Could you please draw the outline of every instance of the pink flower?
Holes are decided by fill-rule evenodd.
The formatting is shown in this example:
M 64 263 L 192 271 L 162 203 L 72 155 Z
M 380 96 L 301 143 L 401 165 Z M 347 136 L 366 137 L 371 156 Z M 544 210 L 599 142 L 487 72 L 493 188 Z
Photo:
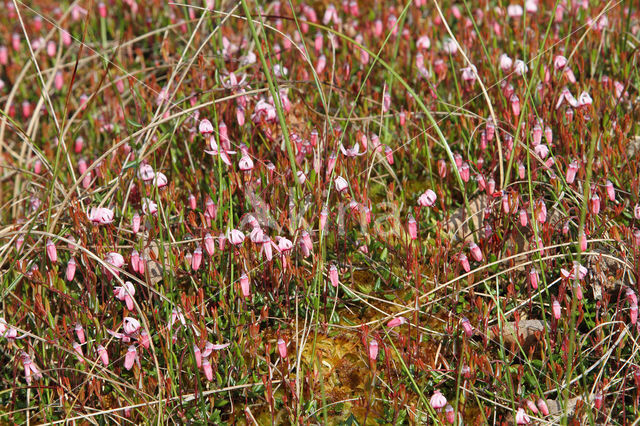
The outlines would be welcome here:
M 287 356 L 287 345 L 284 339 L 280 338 L 279 340 L 278 338 L 277 345 L 278 351 L 281 357 L 281 358 L 285 359 Z
M 137 234 L 140 228 L 141 220 L 141 218 L 137 211 L 135 212 L 132 218 L 132 232 L 133 230 L 134 234 Z
M 125 369 L 129 370 L 133 367 L 134 363 L 137 359 L 138 356 L 136 347 L 134 345 L 130 345 L 128 348 L 127 353 L 125 356 L 125 361 L 124 365 Z
M 434 409 L 439 411 L 440 410 L 447 404 L 447 400 L 445 396 L 438 390 L 436 390 L 430 399 L 430 403 L 433 408 Z
M 474 259 L 479 262 L 483 260 L 483 255 L 481 249 L 478 247 L 476 243 L 472 242 L 471 242 L 469 246 L 471 254 Z
M 254 163 L 250 156 L 246 155 L 242 156 L 239 162 L 239 169 L 242 171 L 251 171 L 254 167 Z
M 545 400 L 541 398 L 540 397 L 537 401 L 537 405 L 540 411 L 543 416 L 548 416 L 549 414 L 549 409 Z
M 408 224 L 407 223 L 408 231 L 409 235 L 412 240 L 416 240 L 417 238 L 417 223 L 415 219 L 412 215 L 409 215 Z
M 213 238 L 210 233 L 207 233 L 204 238 L 204 243 L 205 249 L 208 255 L 211 256 L 213 255 L 215 248 L 215 244 Z
M 613 184 L 610 180 L 607 180 L 605 186 L 608 197 L 610 200 L 611 201 L 615 201 L 615 190 Z
M 143 198 L 142 201 L 142 209 L 144 214 L 148 214 L 155 215 L 157 212 L 157 204 L 152 200 L 148 198 Z
M 240 278 L 240 284 L 242 292 L 244 297 L 247 298 L 250 296 L 250 285 L 248 276 L 244 273 L 243 273 Z
M 429 189 L 427 189 L 418 199 L 418 205 L 422 207 L 432 207 L 435 203 L 437 199 L 437 195 L 436 194 L 433 190 Z
M 469 338 L 473 335 L 473 328 L 469 320 L 465 317 L 463 317 L 461 321 L 461 325 L 468 339 Z
M 69 261 L 67 265 L 66 272 L 66 279 L 71 282 L 74 278 L 76 270 L 76 262 L 74 258 L 72 257 Z
M 191 261 L 191 266 L 194 271 L 196 271 L 200 268 L 202 260 L 203 255 L 202 252 L 202 248 L 199 246 L 194 250 Z
M 123 320 L 123 329 L 124 333 L 128 336 L 130 336 L 134 334 L 138 331 L 140 330 L 141 326 L 138 320 L 134 318 L 130 317 L 125 317 Z
M 634 325 L 636 324 L 638 316 L 638 308 L 637 304 L 632 304 L 630 307 L 630 314 L 631 324 Z
M 89 212 L 88 219 L 92 222 L 96 224 L 108 224 L 113 222 L 114 218 L 114 211 L 108 208 L 102 207 L 92 207 Z
M 552 306 L 552 311 L 553 315 L 556 320 L 559 320 L 561 316 L 561 306 L 558 300 L 557 299 L 553 301 Z
M 119 276 L 119 272 L 120 271 L 116 270 L 122 267 L 125 263 L 123 256 L 116 252 L 109 252 L 106 256 L 104 260 L 106 263 L 112 266 L 117 269 L 108 268 L 107 271 Z
M 416 43 L 416 45 L 417 49 L 422 50 L 427 50 L 430 48 L 431 44 L 429 37 L 426 35 L 422 35 L 424 36 L 419 37 Z
M 46 252 L 49 258 L 52 263 L 56 263 L 57 261 L 57 250 L 55 245 L 51 239 L 46 240 Z
M 108 366 L 109 362 L 109 358 L 108 353 L 104 346 L 100 344 L 97 348 L 97 352 L 99 356 L 101 361 L 105 367 Z
M 530 271 L 529 276 L 529 280 L 531 285 L 534 290 L 538 288 L 539 279 L 539 275 L 537 270 L 533 267 Z
M 390 328 L 392 328 L 403 325 L 403 324 L 407 323 L 407 319 L 404 317 L 400 316 L 395 318 L 394 318 L 387 323 L 387 327 Z
M 340 194 L 348 189 L 348 184 L 346 180 L 342 176 L 338 176 L 335 180 L 335 185 L 336 189 Z
M 212 134 L 214 130 L 213 126 L 209 120 L 205 118 L 205 119 L 201 120 L 199 124 L 199 132 L 204 135 Z
M 375 361 L 377 358 L 379 349 L 378 344 L 378 343 L 374 338 L 369 344 L 368 350 L 369 354 L 369 357 L 370 361 Z
M 153 179 L 153 183 L 157 188 L 161 188 L 167 185 L 168 184 L 168 180 L 165 174 L 161 172 L 156 172 Z
M 202 355 L 199 347 L 195 344 L 194 343 L 193 347 L 196 364 L 198 368 L 201 368 L 202 362 Z
M 152 167 L 148 164 L 142 164 L 139 169 L 138 172 L 138 176 L 145 182 L 147 182 L 153 180 L 155 173 Z
M 336 266 L 337 265 L 332 264 L 329 269 L 329 275 L 330 281 L 333 286 L 337 288 L 339 284 L 338 270 Z
M 42 378 L 42 375 L 39 369 L 26 352 L 22 351 L 20 355 L 21 360 L 25 373 L 25 378 L 27 383 L 29 384 L 32 382 L 32 378 L 38 380 Z
M 530 423 L 530 419 L 529 417 L 526 413 L 523 408 L 519 408 L 516 414 L 516 424 L 521 425 Z
M 634 215 L 635 219 L 640 220 L 640 204 L 637 203 L 634 208 Z
M 630 305 L 637 305 L 637 297 L 634 291 L 629 287 L 627 287 L 625 291 L 625 295 Z
M 74 350 L 78 355 L 78 356 L 80 363 L 84 363 L 84 358 L 83 353 L 81 345 L 77 342 L 73 342 L 72 346 Z
M 578 164 L 576 161 L 572 161 L 569 166 L 566 173 L 566 180 L 568 184 L 572 184 L 574 182 L 578 169 L 579 169 Z
M 232 245 L 238 246 L 242 244 L 245 238 L 245 235 L 240 231 L 236 229 L 233 229 L 228 233 L 227 238 Z
M 518 117 L 520 113 L 520 99 L 515 93 L 511 95 L 510 100 L 512 111 L 514 115 L 514 116 Z
M 503 54 L 500 55 L 499 60 L 499 64 L 500 68 L 504 71 L 508 71 L 512 66 L 513 64 L 513 60 L 507 55 L 503 53 Z
M 464 271 L 468 273 L 470 270 L 470 266 L 469 261 L 467 257 L 464 253 L 460 253 L 458 257 L 460 263 L 464 270 Z
M 592 214 L 594 215 L 598 215 L 600 210 L 600 198 L 598 194 L 597 193 L 593 193 L 590 199 L 590 209 Z
M 450 404 L 447 404 L 445 407 L 445 411 L 446 419 L 449 424 L 453 424 L 455 421 L 455 412 L 453 408 Z
M 208 381 L 212 381 L 213 379 L 213 373 L 212 368 L 208 359 L 204 359 L 203 361 L 202 359 L 202 367 L 206 377 Z

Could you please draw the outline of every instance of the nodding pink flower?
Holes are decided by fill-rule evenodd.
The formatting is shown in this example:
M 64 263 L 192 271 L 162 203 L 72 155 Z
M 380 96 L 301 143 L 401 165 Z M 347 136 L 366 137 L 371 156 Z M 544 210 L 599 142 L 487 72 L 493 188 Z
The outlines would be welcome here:
M 197 206 L 196 199 L 196 198 L 193 194 L 189 194 L 188 201 L 190 209 L 195 210 Z
M 583 92 L 579 95 L 578 102 L 578 106 L 580 107 L 591 106 L 593 102 L 592 98 L 591 97 L 588 92 Z
M 600 393 L 599 393 L 595 395 L 594 400 L 594 407 L 596 410 L 600 410 L 602 407 L 603 399 L 603 395 Z
M 369 344 L 368 350 L 369 354 L 369 357 L 370 361 L 374 362 L 377 358 L 379 350 L 379 346 L 377 341 L 374 338 Z
M 365 153 L 360 153 L 360 147 L 359 143 L 356 142 L 351 148 L 346 148 L 341 143 L 340 147 L 340 151 L 347 157 L 352 158 Z
M 48 239 L 46 243 L 46 251 L 49 258 L 52 263 L 56 263 L 57 261 L 57 250 L 55 245 L 51 239 Z
M 248 276 L 244 273 L 243 273 L 240 278 L 240 284 L 242 293 L 245 298 L 249 298 L 251 294 L 250 289 L 250 284 Z
M 84 330 L 81 324 L 80 323 L 76 323 L 74 327 L 74 330 L 78 339 L 81 344 L 84 344 L 86 341 Z
M 580 247 L 581 251 L 583 252 L 587 250 L 587 240 L 586 235 L 583 230 L 579 233 L 579 237 Z
M 438 162 L 438 173 L 441 178 L 445 178 L 447 174 L 447 167 L 446 162 L 442 159 L 441 158 Z
M 460 263 L 464 270 L 464 271 L 468 273 L 470 270 L 470 266 L 469 261 L 467 257 L 464 253 L 460 253 L 458 257 Z
M 310 235 L 306 230 L 302 230 L 301 235 L 301 242 L 303 246 L 307 252 L 312 252 L 313 248 L 313 243 Z
M 543 130 L 541 126 L 537 123 L 536 123 L 533 128 L 532 133 L 532 142 L 534 146 L 534 147 L 540 145 L 542 138 Z
M 610 200 L 611 201 L 615 201 L 615 190 L 613 184 L 610 180 L 607 180 L 605 186 L 607 194 Z
M 203 255 L 202 252 L 202 248 L 199 246 L 194 250 L 191 261 L 191 266 L 194 271 L 196 271 L 200 268 L 202 260 Z
M 83 140 L 82 136 L 79 136 L 75 139 L 74 144 L 74 151 L 79 154 L 82 151 L 84 143 L 84 138 Z M 59 75 L 62 76 L 62 74 Z
M 267 261 L 271 261 L 273 256 L 273 252 L 272 249 L 274 245 L 272 241 L 269 236 L 265 235 L 263 236 L 262 245 L 262 251 L 265 255 Z
M 212 218 L 216 216 L 216 206 L 213 200 L 208 196 L 206 201 L 205 204 L 205 210 Z
M 455 154 L 454 155 L 454 161 L 456 165 L 456 167 L 460 168 L 462 165 L 464 161 L 461 155 L 457 153 Z
M 440 411 L 447 404 L 447 400 L 445 396 L 438 390 L 436 390 L 430 399 L 430 404 L 435 410 Z
M 529 280 L 531 285 L 534 290 L 538 288 L 539 279 L 539 275 L 537 270 L 533 267 L 530 271 L 529 276 Z
M 288 239 L 283 237 L 276 237 L 277 241 L 278 241 L 277 248 L 281 253 L 285 254 L 289 253 L 293 246 L 292 242 Z
M 205 118 L 205 119 L 201 120 L 199 124 L 199 132 L 204 135 L 208 135 L 212 133 L 213 133 L 214 129 L 212 124 L 209 120 Z
M 553 317 L 557 320 L 559 320 L 561 316 L 561 307 L 560 302 L 556 299 L 555 299 L 552 304 L 552 309 Z
M 417 223 L 415 219 L 412 215 L 409 215 L 407 227 L 408 227 L 408 231 L 409 235 L 412 240 L 416 240 L 417 238 Z
M 431 207 L 436 204 L 435 203 L 437 199 L 437 195 L 436 194 L 433 190 L 429 189 L 427 189 L 418 199 L 418 205 L 422 207 Z
M 327 59 L 325 55 L 323 53 L 318 59 L 318 61 L 315 67 L 315 70 L 317 74 L 322 74 L 326 67 Z
M 631 324 L 634 325 L 636 324 L 638 316 L 638 308 L 637 304 L 632 304 L 630 307 L 630 314 Z
M 202 361 L 202 365 L 203 371 L 207 380 L 210 381 L 214 380 L 213 379 L 213 373 L 211 365 L 208 359 L 203 359 Z
M 630 305 L 637 305 L 637 297 L 634 291 L 629 287 L 627 287 L 625 291 L 625 294 L 628 301 Z
M 7 65 L 9 56 L 8 53 L 8 48 L 5 46 L 0 46 L 0 64 L 3 65 Z
M 329 4 L 326 10 L 322 21 L 324 25 L 328 25 L 332 20 L 336 24 L 340 22 L 335 6 L 333 4 Z
M 69 261 L 67 265 L 66 272 L 66 277 L 67 281 L 73 281 L 76 271 L 76 262 L 74 258 L 72 257 Z
M 124 301 L 129 311 L 133 311 L 134 305 L 133 297 L 135 294 L 135 290 L 134 286 L 130 281 L 126 281 L 122 286 L 116 286 L 114 289 L 114 295 L 119 301 Z
M 88 215 L 88 219 L 95 224 L 108 224 L 113 222 L 114 218 L 114 214 L 113 210 L 103 207 L 92 207 Z
M 539 223 L 545 223 L 547 218 L 547 212 L 546 205 L 542 199 L 539 199 L 536 203 L 536 217 Z
M 114 252 L 109 252 L 105 257 L 104 261 L 108 264 L 114 267 L 115 269 L 109 267 L 107 271 L 119 276 L 119 272 L 117 269 L 121 268 L 125 263 L 123 256 L 118 253 Z
M 430 39 L 426 34 L 422 36 L 417 39 L 416 44 L 417 49 L 422 50 L 427 50 L 430 48 L 431 44 Z
M 263 242 L 264 236 L 264 232 L 259 226 L 252 228 L 252 229 L 250 233 L 250 240 L 255 244 L 262 244 Z
M 130 336 L 139 331 L 141 327 L 140 322 L 136 319 L 128 316 L 123 319 L 123 329 L 126 335 Z
M 285 359 L 287 356 L 287 345 L 284 339 L 280 338 L 279 340 L 278 338 L 277 345 L 278 351 L 281 357 L 281 358 Z
M 140 228 L 141 220 L 141 218 L 138 212 L 135 212 L 132 218 L 132 232 L 133 230 L 134 234 L 137 234 Z
M 251 171 L 254 167 L 254 163 L 252 159 L 247 155 L 243 155 L 245 156 L 242 156 L 239 162 L 239 169 L 242 171 Z
M 145 182 L 147 182 L 153 180 L 155 176 L 155 173 L 152 167 L 148 164 L 142 164 L 139 169 L 138 172 L 138 176 Z
M 543 416 L 548 416 L 549 414 L 549 409 L 545 400 L 541 398 L 540 397 L 537 401 L 537 406 Z
M 457 45 L 456 41 L 448 37 L 447 37 L 443 39 L 442 44 L 442 50 L 446 53 L 454 56 L 458 49 L 458 45 Z
M 132 266 L 133 271 L 137 273 L 139 273 L 140 272 L 139 267 L 140 257 L 139 252 L 135 249 L 134 248 L 131 254 L 131 258 L 130 262 Z
M 568 184 L 572 184 L 575 180 L 576 175 L 578 170 L 579 169 L 578 164 L 576 161 L 572 161 L 569 166 L 566 173 L 566 180 Z
M 597 193 L 593 193 L 590 199 L 590 209 L 592 214 L 594 215 L 598 215 L 600 210 L 600 198 L 598 194 Z
M 475 176 L 475 180 L 477 181 L 479 189 L 482 190 L 486 190 L 486 181 L 483 175 L 482 174 L 478 174 Z
M 322 210 L 320 214 L 319 221 L 319 226 L 320 230 L 324 230 L 326 225 L 326 223 L 328 216 L 328 211 L 326 206 L 323 206 Z
M 37 365 L 33 362 L 31 358 L 26 352 L 22 351 L 20 355 L 21 360 L 25 373 L 25 379 L 28 384 L 31 384 L 33 377 L 37 380 L 41 379 L 42 375 Z
M 323 36 L 322 32 L 318 31 L 315 36 L 314 42 L 314 46 L 316 53 L 319 53 L 321 50 L 322 52 L 323 44 Z
M 465 317 L 463 317 L 461 321 L 461 325 L 466 336 L 469 338 L 473 335 L 473 328 L 469 320 Z
M 341 177 L 343 176 L 339 176 L 334 180 L 336 189 L 339 193 L 341 193 L 345 192 L 348 188 L 348 183 L 345 178 Z
M 568 61 L 567 58 L 561 55 L 556 55 L 553 62 L 556 71 L 562 70 L 566 65 Z
M 501 198 L 502 202 L 502 208 L 504 213 L 508 215 L 510 211 L 510 209 L 509 196 L 507 192 L 503 191 L 502 190 L 503 194 Z
M 198 344 L 194 344 L 193 346 L 195 361 L 196 359 L 196 364 L 198 368 L 201 368 L 202 362 L 202 355 L 200 349 L 197 345 Z
M 215 248 L 215 244 L 213 238 L 210 233 L 207 233 L 204 238 L 204 243 L 205 249 L 208 255 L 211 256 L 213 255 Z
M 477 68 L 472 64 L 470 64 L 470 66 L 461 69 L 462 73 L 462 80 L 465 81 L 469 82 L 473 84 L 477 78 Z
M 499 60 L 499 64 L 500 68 L 504 71 L 508 71 L 512 66 L 513 65 L 513 61 L 509 56 L 504 53 L 500 55 Z
M 331 153 L 328 158 L 327 163 L 327 169 L 326 174 L 328 177 L 332 173 L 337 161 L 337 157 L 336 153 Z
M 546 126 L 545 129 L 545 138 L 547 143 L 550 144 L 552 143 L 553 139 L 553 131 L 551 127 L 550 126 Z
M 519 217 L 520 223 L 522 227 L 527 227 L 528 225 L 528 217 L 527 213 L 524 209 L 520 209 L 519 213 Z
M 105 367 L 108 366 L 109 362 L 109 358 L 108 353 L 104 346 L 100 344 L 97 348 L 97 352 L 101 361 Z
M 298 170 L 297 173 L 297 177 L 298 181 L 301 185 L 305 183 L 307 178 L 306 177 L 306 176 L 302 170 Z
M 75 352 L 78 354 L 78 358 L 80 363 L 84 363 L 82 347 L 79 343 L 75 342 L 73 342 L 72 346 Z
M 524 10 L 522 6 L 518 4 L 512 4 L 507 7 L 507 15 L 512 18 L 518 18 L 523 16 L 524 12 Z
M 515 61 L 514 69 L 516 74 L 520 76 L 522 76 L 526 74 L 528 70 L 528 67 L 525 62 L 519 59 Z
M 228 232 L 227 238 L 230 242 L 232 244 L 236 246 L 238 246 L 242 244 L 245 238 L 245 235 L 240 231 L 236 229 L 233 229 Z
M 510 100 L 512 111 L 514 115 L 514 116 L 518 117 L 520 113 L 520 99 L 515 93 L 511 95 Z
M 21 235 L 20 234 L 16 240 L 16 244 L 15 242 L 16 247 L 16 251 L 20 252 L 21 248 L 24 243 L 24 236 Z
M 388 145 L 386 146 L 385 147 L 385 156 L 389 164 L 392 165 L 394 164 L 394 160 L 393 151 Z
M 445 411 L 446 419 L 449 424 L 454 424 L 455 420 L 455 412 L 453 408 L 450 404 L 447 404 L 445 407 Z
M 153 179 L 153 183 L 157 188 L 161 188 L 167 185 L 168 184 L 168 180 L 165 174 L 161 172 L 156 172 L 154 177 Z
M 400 326 L 407 323 L 407 319 L 405 317 L 401 316 L 394 318 L 387 323 L 387 327 L 390 328 L 390 329 L 395 327 Z
M 339 284 L 338 270 L 336 266 L 337 265 L 332 264 L 329 269 L 329 275 L 330 281 L 333 286 L 337 288 Z
M 462 180 L 466 183 L 469 181 L 470 177 L 470 169 L 468 163 L 464 162 L 459 168 L 458 170 Z
M 519 408 L 516 414 L 516 424 L 520 425 L 524 424 L 528 424 L 530 423 L 530 419 L 523 408 Z
M 477 245 L 475 242 L 471 242 L 469 246 L 471 254 L 474 259 L 475 260 L 479 262 L 483 260 L 483 255 L 481 250 Z
M 549 150 L 548 146 L 544 144 L 542 144 L 535 146 L 534 151 L 534 152 L 543 159 L 544 159 L 548 156 L 549 152 Z
M 142 201 L 142 209 L 144 214 L 148 214 L 155 215 L 157 212 L 157 204 L 152 200 L 148 198 L 143 198 Z
M 637 203 L 634 208 L 634 215 L 635 219 L 640 220 L 640 204 Z
M 127 353 L 125 356 L 125 361 L 124 365 L 125 369 L 130 370 L 133 366 L 138 356 L 136 347 L 134 345 L 130 345 L 128 348 Z
M 27 101 L 23 101 L 23 102 L 21 105 L 22 109 L 22 113 L 25 118 L 29 118 L 31 115 L 32 111 L 31 104 Z
M 140 344 L 147 349 L 149 349 L 150 345 L 150 339 L 148 334 L 146 330 L 145 331 L 144 329 L 140 331 L 139 337 L 138 339 Z

